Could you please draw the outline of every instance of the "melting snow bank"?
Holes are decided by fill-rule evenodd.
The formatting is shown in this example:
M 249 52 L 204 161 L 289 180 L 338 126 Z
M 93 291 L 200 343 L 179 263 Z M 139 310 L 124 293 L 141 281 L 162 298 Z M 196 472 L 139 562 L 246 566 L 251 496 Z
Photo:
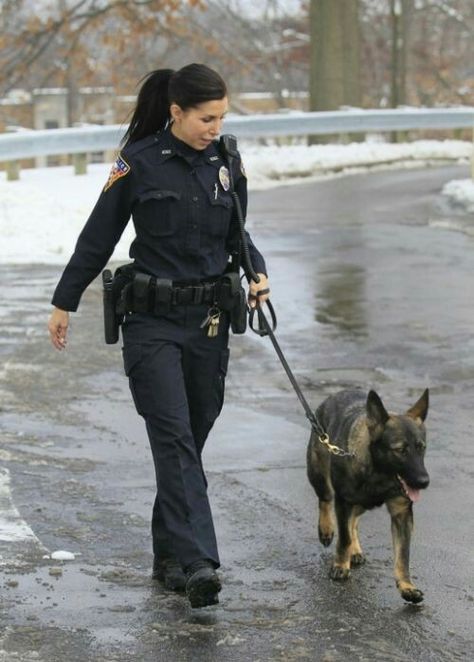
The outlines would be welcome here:
M 87 176 L 74 176 L 72 167 L 46 168 L 23 170 L 19 182 L 6 182 L 5 173 L 0 173 L 0 234 L 1 238 L 0 263 L 44 263 L 64 265 L 72 252 L 77 238 L 108 176 L 110 164 L 89 165 Z M 437 161 L 465 161 L 470 157 L 472 146 L 470 142 L 446 140 L 442 141 L 419 141 L 410 143 L 394 144 L 375 142 L 354 143 L 345 145 L 332 144 L 307 146 L 303 144 L 276 146 L 242 142 L 241 149 L 251 190 L 268 188 L 348 171 L 360 172 L 375 166 L 415 166 Z M 128 248 L 134 236 L 133 223 L 129 224 L 113 255 L 113 259 L 124 261 L 128 260 Z
M 458 206 L 469 212 L 474 212 L 474 179 L 464 179 L 462 180 L 455 180 L 451 181 L 444 186 L 442 190 L 442 194 L 448 197 L 451 202 L 456 206 Z
M 427 140 L 400 144 L 373 142 L 342 144 L 313 145 L 263 146 L 242 143 L 241 150 L 251 189 L 263 189 L 290 183 L 296 180 L 300 182 L 302 178 L 322 176 L 336 172 L 359 171 L 376 166 L 415 166 L 440 161 L 456 161 L 465 162 L 472 154 L 472 142 L 451 140 L 439 141 Z

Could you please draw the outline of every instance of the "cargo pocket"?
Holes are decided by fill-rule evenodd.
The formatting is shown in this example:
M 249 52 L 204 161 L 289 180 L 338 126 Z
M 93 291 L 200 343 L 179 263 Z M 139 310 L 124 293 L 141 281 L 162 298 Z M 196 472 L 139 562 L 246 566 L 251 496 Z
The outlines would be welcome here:
M 159 237 L 167 236 L 175 234 L 179 229 L 179 216 L 178 209 L 181 193 L 169 190 L 154 190 L 146 193 L 140 196 L 133 212 L 133 217 L 135 222 L 138 227 L 143 229 L 151 235 Z

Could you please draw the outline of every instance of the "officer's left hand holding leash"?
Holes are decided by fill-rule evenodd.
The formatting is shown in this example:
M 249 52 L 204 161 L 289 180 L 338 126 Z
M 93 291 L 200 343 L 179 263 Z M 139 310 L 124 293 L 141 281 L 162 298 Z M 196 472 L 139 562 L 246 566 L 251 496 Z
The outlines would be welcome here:
M 268 279 L 266 275 L 262 273 L 258 273 L 259 279 L 260 279 L 258 283 L 253 280 L 250 280 L 249 285 L 248 301 L 251 308 L 255 308 L 257 306 L 257 302 L 261 306 L 269 298 L 270 292 L 269 283 Z
M 55 306 L 49 320 L 48 326 L 51 342 L 56 349 L 61 350 L 65 348 L 67 342 L 66 338 L 69 325 L 69 312 L 56 307 Z

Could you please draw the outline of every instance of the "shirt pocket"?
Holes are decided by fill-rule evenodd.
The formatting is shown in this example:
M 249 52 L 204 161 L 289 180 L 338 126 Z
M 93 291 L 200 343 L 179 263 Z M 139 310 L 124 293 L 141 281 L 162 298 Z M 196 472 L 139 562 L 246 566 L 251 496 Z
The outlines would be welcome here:
M 140 196 L 134 210 L 133 217 L 137 226 L 151 235 L 161 237 L 175 234 L 179 229 L 180 213 L 179 215 L 181 193 L 169 190 L 153 190 L 145 193 Z
M 209 198 L 210 205 L 208 218 L 204 228 L 210 235 L 218 237 L 224 237 L 228 234 L 232 211 L 233 203 L 231 198 L 220 195 L 215 199 L 212 193 Z

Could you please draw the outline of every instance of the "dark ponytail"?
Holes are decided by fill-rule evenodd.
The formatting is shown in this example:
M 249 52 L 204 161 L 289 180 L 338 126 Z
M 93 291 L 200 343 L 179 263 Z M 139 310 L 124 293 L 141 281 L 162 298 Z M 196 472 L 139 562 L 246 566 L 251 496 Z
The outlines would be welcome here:
M 169 111 L 168 87 L 170 79 L 174 72 L 172 69 L 161 69 L 150 72 L 142 79 L 143 83 L 139 92 L 135 109 L 132 116 L 129 126 L 121 143 L 124 145 L 134 142 L 165 128 L 170 118 Z
M 219 74 L 205 65 L 201 64 L 190 64 L 175 72 L 171 69 L 162 69 L 153 71 L 145 76 L 139 92 L 135 109 L 128 128 L 122 141 L 122 145 L 127 145 L 164 129 L 170 120 L 170 103 L 176 103 L 182 110 L 186 110 L 201 103 L 224 98 L 227 94 L 226 84 Z

